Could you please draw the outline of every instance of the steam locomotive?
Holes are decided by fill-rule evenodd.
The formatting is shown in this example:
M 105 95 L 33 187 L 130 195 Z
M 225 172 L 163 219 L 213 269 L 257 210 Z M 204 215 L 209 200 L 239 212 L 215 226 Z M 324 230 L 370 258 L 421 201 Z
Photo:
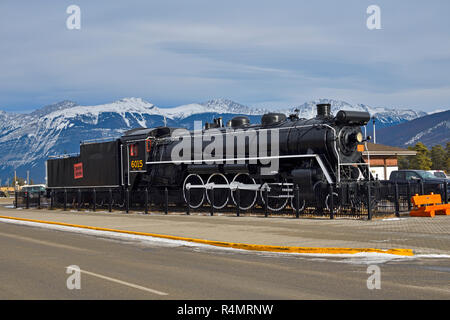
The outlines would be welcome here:
M 247 116 L 237 116 L 224 124 L 221 117 L 191 131 L 181 128 L 164 127 L 150 128 L 138 128 L 127 131 L 118 139 L 106 142 L 90 141 L 82 142 L 78 156 L 63 156 L 47 160 L 47 182 L 49 191 L 73 190 L 115 190 L 114 203 L 124 204 L 126 192 L 132 194 L 134 201 L 142 201 L 144 190 L 153 202 L 160 203 L 167 194 L 170 202 L 179 205 L 188 205 L 192 208 L 198 208 L 208 204 L 219 210 L 229 205 L 239 206 L 240 210 L 248 210 L 256 206 L 265 206 L 272 211 L 279 211 L 289 205 L 300 210 L 310 206 L 328 206 L 327 186 L 348 182 L 373 179 L 367 165 L 362 158 L 365 140 L 360 129 L 371 119 L 369 113 L 341 110 L 333 117 L 330 104 L 318 104 L 316 117 L 309 119 L 299 118 L 297 114 L 268 113 L 262 116 L 260 124 L 251 124 Z M 99 194 L 96 201 L 106 201 L 105 196 Z M 323 201 L 317 201 L 317 194 L 323 195 Z M 298 186 L 300 192 L 294 192 L 294 186 Z

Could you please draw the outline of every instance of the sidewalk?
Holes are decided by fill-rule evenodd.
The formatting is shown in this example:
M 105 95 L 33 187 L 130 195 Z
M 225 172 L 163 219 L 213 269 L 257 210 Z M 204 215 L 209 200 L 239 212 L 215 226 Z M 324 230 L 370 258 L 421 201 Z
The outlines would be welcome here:
M 193 238 L 240 243 L 281 246 L 359 248 L 391 249 L 396 248 L 413 249 L 415 254 L 450 254 L 450 217 L 444 216 L 437 216 L 433 218 L 413 218 L 409 217 L 384 219 L 369 221 L 342 219 L 331 220 L 327 219 L 318 219 L 275 217 L 249 217 L 194 215 L 187 216 L 180 214 L 151 214 L 131 213 L 99 211 L 95 212 L 83 211 L 63 211 L 59 209 L 52 210 L 42 209 L 17 209 L 6 207 L 4 203 L 0 208 L 0 215 L 13 217 L 66 223 L 80 225 Z

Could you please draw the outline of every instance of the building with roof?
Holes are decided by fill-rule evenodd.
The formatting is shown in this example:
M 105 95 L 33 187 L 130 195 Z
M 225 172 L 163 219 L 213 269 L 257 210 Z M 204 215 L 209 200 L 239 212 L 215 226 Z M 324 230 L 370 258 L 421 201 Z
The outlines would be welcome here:
M 371 171 L 374 177 L 380 180 L 385 180 L 389 179 L 390 173 L 393 171 L 398 170 L 398 156 L 414 156 L 418 152 L 410 150 L 391 146 L 379 144 L 367 143 L 367 149 L 363 151 L 363 156 L 366 163 L 369 163 Z

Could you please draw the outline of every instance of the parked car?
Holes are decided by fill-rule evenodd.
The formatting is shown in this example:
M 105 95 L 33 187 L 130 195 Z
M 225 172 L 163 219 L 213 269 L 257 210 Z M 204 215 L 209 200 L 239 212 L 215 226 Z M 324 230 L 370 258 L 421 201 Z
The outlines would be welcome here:
M 44 195 L 46 191 L 45 185 L 26 185 L 21 188 L 21 191 L 26 198 L 28 192 L 29 194 L 30 199 L 38 197 L 39 194 Z
M 432 173 L 435 177 L 439 178 L 448 179 L 448 178 L 445 173 L 444 171 L 440 170 L 430 170 L 426 171 Z
M 423 184 L 424 192 L 425 194 L 429 194 L 430 192 L 443 194 L 445 193 L 443 189 L 445 181 L 447 184 L 447 199 L 450 199 L 450 184 L 448 178 L 442 178 L 436 177 L 433 173 L 423 170 L 397 170 L 391 172 L 389 180 L 403 185 L 403 186 L 409 182 L 411 187 L 413 188 L 412 193 L 420 193 L 421 184 Z M 404 186 L 402 190 L 405 190 Z

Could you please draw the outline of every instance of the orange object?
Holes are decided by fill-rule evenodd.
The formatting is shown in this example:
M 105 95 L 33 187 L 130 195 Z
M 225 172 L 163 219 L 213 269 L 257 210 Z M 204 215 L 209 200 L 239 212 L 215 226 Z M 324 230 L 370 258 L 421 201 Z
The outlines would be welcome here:
M 360 152 L 364 152 L 365 149 L 363 144 L 358 144 L 357 147 L 357 151 Z
M 411 198 L 414 208 L 410 212 L 410 216 L 423 217 L 433 217 L 436 215 L 450 215 L 450 204 L 442 204 L 441 194 L 434 194 L 432 193 L 428 195 L 422 195 L 420 196 L 417 194 Z

